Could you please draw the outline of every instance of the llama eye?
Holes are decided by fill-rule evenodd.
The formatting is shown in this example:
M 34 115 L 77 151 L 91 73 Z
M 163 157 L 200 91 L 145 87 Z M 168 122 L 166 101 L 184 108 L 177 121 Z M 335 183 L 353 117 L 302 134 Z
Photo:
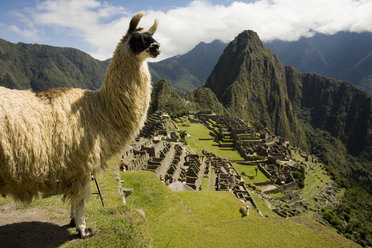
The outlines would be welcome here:
M 134 53 L 137 54 L 141 52 L 146 49 L 143 38 L 141 35 L 142 34 L 134 33 L 129 42 L 131 48 Z

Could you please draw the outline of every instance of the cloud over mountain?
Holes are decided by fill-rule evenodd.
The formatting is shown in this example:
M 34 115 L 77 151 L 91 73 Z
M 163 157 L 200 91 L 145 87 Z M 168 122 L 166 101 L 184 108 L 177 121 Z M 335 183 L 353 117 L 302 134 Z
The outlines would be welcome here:
M 249 29 L 255 30 L 263 41 L 277 39 L 294 41 L 302 36 L 309 37 L 317 32 L 331 34 L 341 31 L 350 31 L 355 32 L 372 31 L 372 19 L 370 15 L 372 11 L 372 2 L 368 0 L 274 0 L 260 0 L 252 2 L 235 1 L 230 4 L 220 5 L 204 0 L 194 0 L 186 6 L 153 10 L 147 8 L 146 15 L 140 23 L 144 26 L 150 26 L 156 17 L 161 21 L 155 38 L 162 44 L 162 58 L 164 58 L 188 51 L 201 41 L 208 42 L 217 39 L 227 42 L 231 40 L 243 30 Z M 12 26 L 13 32 L 23 33 L 29 37 L 41 37 L 46 35 L 44 28 L 52 28 L 55 33 L 66 33 L 71 38 L 78 38 L 87 46 L 78 48 L 88 52 L 98 59 L 105 59 L 111 57 L 115 45 L 120 37 L 126 31 L 129 20 L 133 14 L 126 10 L 124 1 L 122 6 L 91 0 L 74 1 L 70 0 L 39 1 L 35 7 L 17 11 L 18 16 L 28 23 L 26 28 Z

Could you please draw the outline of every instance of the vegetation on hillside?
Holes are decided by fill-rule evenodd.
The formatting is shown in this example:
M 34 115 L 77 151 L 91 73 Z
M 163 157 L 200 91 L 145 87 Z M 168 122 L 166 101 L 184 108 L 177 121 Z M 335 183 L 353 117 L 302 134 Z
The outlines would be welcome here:
M 210 113 L 214 113 L 218 115 L 228 115 L 228 113 L 224 106 L 219 102 L 215 95 L 209 88 L 201 87 L 191 92 L 189 92 L 185 95 L 185 99 L 189 102 L 191 109 L 196 112 Z
M 337 218 L 340 224 L 335 225 L 338 230 L 346 235 L 347 226 L 354 229 L 347 235 L 362 244 L 372 246 L 365 232 L 372 232 L 370 228 L 371 224 L 370 205 L 364 202 L 371 202 L 371 185 L 372 173 L 370 165 L 372 161 L 371 151 L 372 129 L 371 123 L 372 99 L 368 94 L 359 90 L 347 83 L 343 83 L 319 75 L 308 73 L 302 73 L 291 67 L 285 67 L 270 51 L 265 48 L 255 33 L 251 31 L 244 31 L 239 35 L 228 45 L 208 80 L 206 86 L 210 88 L 227 109 L 233 117 L 249 120 L 259 120 L 277 135 L 283 136 L 293 143 L 318 156 L 321 161 L 328 165 L 327 169 L 339 185 L 346 188 L 345 194 L 339 204 L 334 205 L 334 215 L 326 214 L 325 219 L 334 223 Z M 343 211 L 351 207 L 351 201 L 356 204 L 361 210 L 349 213 L 350 219 L 360 219 L 360 226 L 351 224 L 343 219 Z M 298 179 L 302 180 L 300 174 Z
M 341 141 L 331 136 L 328 132 L 321 130 L 316 130 L 308 129 L 309 144 L 312 153 L 318 156 L 320 160 L 327 164 L 326 169 L 331 174 L 333 179 L 341 186 L 346 189 L 339 203 L 328 206 L 320 212 L 325 220 L 326 220 L 345 236 L 364 246 L 372 246 L 372 217 L 371 213 L 372 205 L 372 193 L 371 191 L 372 173 L 363 163 L 360 158 L 355 158 L 348 154 L 344 145 Z
M 148 113 L 150 115 L 158 110 L 167 112 L 170 116 L 175 117 L 182 116 L 189 113 L 189 108 L 186 104 L 180 97 L 175 90 L 167 80 L 163 79 L 158 81 L 158 82 L 154 84 L 151 97 L 151 101 Z
M 302 38 L 297 41 L 281 41 L 277 40 L 265 43 L 266 46 L 273 51 L 285 65 L 293 66 L 303 72 L 311 72 L 349 82 L 361 89 L 367 90 L 372 95 L 372 76 L 371 72 L 372 58 L 371 54 L 372 48 L 372 32 L 357 33 L 351 32 L 339 32 L 333 35 L 322 34 L 318 33 L 311 37 L 307 38 Z
M 21 43 L 15 44 L 0 39 L 0 85 L 10 88 L 17 89 L 31 89 L 35 91 L 43 91 L 51 88 L 64 87 L 76 87 L 94 90 L 99 89 L 102 84 L 108 61 L 100 61 L 93 58 L 89 55 L 76 49 L 47 46 L 46 45 L 28 44 Z

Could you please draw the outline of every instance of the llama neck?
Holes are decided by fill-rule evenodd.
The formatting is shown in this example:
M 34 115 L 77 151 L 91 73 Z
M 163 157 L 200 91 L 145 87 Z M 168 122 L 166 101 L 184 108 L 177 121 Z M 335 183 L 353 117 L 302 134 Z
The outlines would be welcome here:
M 125 126 L 125 129 L 130 129 L 136 133 L 143 126 L 150 100 L 151 88 L 151 80 L 146 61 L 141 62 L 124 52 L 118 47 L 107 70 L 104 82 L 99 92 L 101 99 L 107 110 L 113 124 L 119 128 Z

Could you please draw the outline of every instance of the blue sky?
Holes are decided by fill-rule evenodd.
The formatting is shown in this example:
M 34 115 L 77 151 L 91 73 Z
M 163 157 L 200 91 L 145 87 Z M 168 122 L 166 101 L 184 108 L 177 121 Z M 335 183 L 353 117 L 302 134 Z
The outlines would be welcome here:
M 288 40 L 296 40 L 302 37 L 310 37 L 316 32 L 331 34 L 341 31 L 350 31 L 357 32 L 372 31 L 372 0 L 258 0 L 254 1 L 214 0 L 195 0 L 191 1 L 181 0 L 109 0 L 105 1 L 97 0 L 15 0 L 11 1 L 0 1 L 0 38 L 13 42 L 35 43 L 77 48 L 88 53 L 98 59 L 106 59 L 110 57 L 119 39 L 125 34 L 131 17 L 139 11 L 145 11 L 145 15 L 139 24 L 146 28 L 151 26 L 155 18 L 159 19 L 158 31 L 154 36 L 161 44 L 162 55 L 160 59 L 184 53 L 188 51 L 201 41 L 208 42 L 219 39 L 225 42 L 229 42 L 242 31 L 248 29 L 255 30 L 263 41 L 267 41 L 275 39 Z

